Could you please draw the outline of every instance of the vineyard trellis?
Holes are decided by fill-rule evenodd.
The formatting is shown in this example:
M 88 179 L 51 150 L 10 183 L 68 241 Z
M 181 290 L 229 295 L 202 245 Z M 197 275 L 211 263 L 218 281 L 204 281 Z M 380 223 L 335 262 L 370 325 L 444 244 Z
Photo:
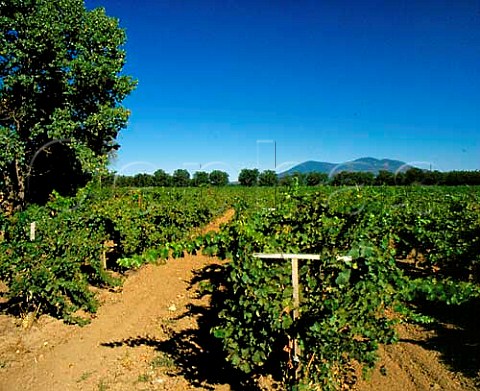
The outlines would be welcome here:
M 402 321 L 429 322 L 434 320 L 417 312 L 416 300 L 442 301 L 449 305 L 457 305 L 479 295 L 477 267 L 479 259 L 474 250 L 478 243 L 478 197 L 469 189 L 454 190 L 439 188 L 433 193 L 422 188 L 405 189 L 344 188 L 340 194 L 330 187 L 317 192 L 287 192 L 274 209 L 248 207 L 245 203 L 240 203 L 234 220 L 214 237 L 206 237 L 205 248 L 210 253 L 231 259 L 227 266 L 218 324 L 212 328 L 213 334 L 220 339 L 232 365 L 246 373 L 282 373 L 282 382 L 297 389 L 338 389 L 355 377 L 350 364 L 355 361 L 361 365 L 365 374 L 374 367 L 378 359 L 378 345 L 397 341 L 394 324 Z M 403 261 L 414 247 L 424 255 L 422 269 L 411 271 Z M 270 260 L 291 260 L 292 270 Z M 298 278 L 306 295 L 301 296 Z M 320 268 L 313 266 L 322 260 Z M 304 255 L 305 262 L 298 263 Z
M 320 256 L 315 254 L 302 254 L 266 253 L 254 253 L 253 257 L 265 259 L 282 260 L 291 260 L 291 277 L 293 292 L 293 321 L 295 321 L 299 318 L 300 298 L 300 293 L 298 265 L 298 260 L 306 259 L 311 260 L 321 260 Z M 297 340 L 293 337 L 293 362 L 300 363 L 299 357 L 301 353 Z

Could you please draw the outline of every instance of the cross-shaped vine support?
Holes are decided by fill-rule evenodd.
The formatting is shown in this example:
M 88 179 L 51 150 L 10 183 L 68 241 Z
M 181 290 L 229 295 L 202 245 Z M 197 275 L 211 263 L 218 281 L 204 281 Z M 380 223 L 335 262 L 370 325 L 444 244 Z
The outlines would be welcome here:
M 287 260 L 291 260 L 291 278 L 293 290 L 293 320 L 295 321 L 299 318 L 300 296 L 299 282 L 298 261 L 301 260 L 321 260 L 320 255 L 312 254 L 293 254 L 275 253 L 271 254 L 261 253 L 254 253 L 253 257 L 264 259 Z M 298 373 L 297 373 L 300 368 L 300 363 L 301 351 L 296 338 L 293 338 L 293 345 L 292 352 L 293 362 L 297 364 L 297 368 L 294 375 L 297 377 Z

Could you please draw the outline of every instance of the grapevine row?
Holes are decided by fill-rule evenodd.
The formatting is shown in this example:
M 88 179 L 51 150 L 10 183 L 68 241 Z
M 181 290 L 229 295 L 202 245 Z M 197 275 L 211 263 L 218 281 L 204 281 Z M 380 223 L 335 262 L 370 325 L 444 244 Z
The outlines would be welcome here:
M 354 378 L 353 361 L 362 364 L 367 371 L 376 364 L 378 344 L 395 342 L 394 323 L 408 318 L 427 322 L 428 318 L 414 312 L 410 303 L 420 299 L 458 304 L 478 295 L 480 223 L 478 189 L 461 189 L 389 188 L 329 188 L 319 192 L 302 194 L 296 189 L 283 196 L 275 208 L 258 209 L 253 212 L 243 204 L 237 209 L 236 219 L 219 234 L 205 238 L 205 251 L 232 259 L 225 267 L 225 279 L 220 290 L 221 298 L 216 301 L 219 313 L 219 321 L 212 331 L 222 342 L 230 363 L 245 372 L 258 375 L 273 374 L 292 387 L 305 388 L 337 389 Z M 303 253 L 320 254 L 321 261 L 302 261 L 300 273 L 303 294 L 299 320 L 292 320 L 292 290 L 288 263 L 274 262 L 253 257 L 253 253 Z M 292 339 L 299 343 L 302 354 L 298 363 L 292 360 Z

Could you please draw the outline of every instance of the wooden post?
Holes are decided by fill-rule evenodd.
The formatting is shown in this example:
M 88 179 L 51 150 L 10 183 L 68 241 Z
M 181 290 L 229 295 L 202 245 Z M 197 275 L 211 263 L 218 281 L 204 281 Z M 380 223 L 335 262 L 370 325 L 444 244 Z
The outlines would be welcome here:
M 300 315 L 299 311 L 300 305 L 299 271 L 298 270 L 298 260 L 321 260 L 320 255 L 314 254 L 293 254 L 275 253 L 271 254 L 259 253 L 254 253 L 253 257 L 262 259 L 291 260 L 291 266 L 292 268 L 291 275 L 293 291 L 293 302 L 294 306 L 293 313 L 293 320 L 295 321 L 299 319 Z M 296 338 L 293 338 L 293 347 L 292 352 L 293 360 L 297 366 L 295 374 L 297 378 L 300 367 L 300 361 L 301 351 Z M 352 256 L 337 256 L 337 260 L 348 261 L 352 260 Z
M 31 224 L 30 222 L 30 241 L 34 241 L 35 239 L 36 222 L 32 222 Z
M 291 274 L 293 290 L 293 302 L 294 306 L 293 313 L 293 320 L 295 321 L 299 319 L 300 296 L 299 295 L 299 283 L 298 262 L 298 258 L 291 258 L 291 267 L 292 269 Z M 300 360 L 299 357 L 301 354 L 297 339 L 295 337 L 293 340 L 293 358 L 298 364 Z
M 298 263 L 298 259 L 296 258 L 291 259 L 292 272 L 291 277 L 292 275 L 293 295 L 294 307 L 293 316 L 294 314 L 294 319 L 298 319 L 299 315 L 299 307 L 300 303 L 299 290 L 299 284 Z
M 257 258 L 268 259 L 280 259 L 291 260 L 291 276 L 293 291 L 293 302 L 294 306 L 293 311 L 293 320 L 295 321 L 299 319 L 300 315 L 299 311 L 300 305 L 300 293 L 299 282 L 298 261 L 299 259 L 308 260 L 321 260 L 320 255 L 314 254 L 286 254 L 280 253 L 272 254 L 256 253 L 252 255 Z M 292 353 L 293 359 L 297 365 L 300 363 L 301 350 L 299 346 L 296 338 L 293 338 L 293 349 Z

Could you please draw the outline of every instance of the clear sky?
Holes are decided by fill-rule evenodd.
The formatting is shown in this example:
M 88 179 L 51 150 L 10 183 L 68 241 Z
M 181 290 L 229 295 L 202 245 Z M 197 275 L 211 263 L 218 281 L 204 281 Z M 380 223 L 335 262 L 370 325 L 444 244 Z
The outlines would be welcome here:
M 108 15 L 118 17 L 128 36 L 126 73 L 138 79 L 138 87 L 124 103 L 132 112 L 128 127 L 122 131 L 119 140 L 121 147 L 113 167 L 120 173 L 152 172 L 160 168 L 170 173 L 179 168 L 209 171 L 216 169 L 227 171 L 233 181 L 241 168 L 274 169 L 274 140 L 277 147 L 277 169 L 280 173 L 294 164 L 309 160 L 342 162 L 362 157 L 390 158 L 440 170 L 480 169 L 480 0 L 351 0 L 277 1 L 217 0 L 86 0 L 87 7 L 104 6 Z

